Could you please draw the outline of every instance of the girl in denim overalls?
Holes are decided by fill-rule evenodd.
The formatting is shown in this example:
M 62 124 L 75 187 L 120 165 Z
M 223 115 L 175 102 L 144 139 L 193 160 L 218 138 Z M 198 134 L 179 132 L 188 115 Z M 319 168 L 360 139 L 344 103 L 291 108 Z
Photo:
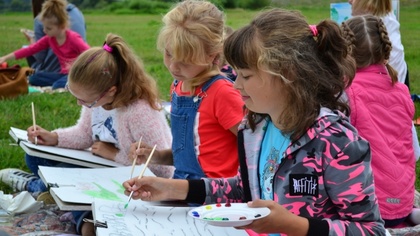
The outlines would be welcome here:
M 163 17 L 164 25 L 160 32 L 157 43 L 164 56 L 164 63 L 174 79 L 171 89 L 171 122 L 173 141 L 171 150 L 157 151 L 152 160 L 158 163 L 173 164 L 176 169 L 173 177 L 179 179 L 198 179 L 204 177 L 228 177 L 236 175 L 238 167 L 236 134 L 238 125 L 243 117 L 243 102 L 241 96 L 233 87 L 233 83 L 228 79 L 220 74 L 218 63 L 222 50 L 224 37 L 224 14 L 211 3 L 203 1 L 186 1 L 176 4 L 174 8 Z M 142 163 L 149 152 L 143 149 L 137 151 Z

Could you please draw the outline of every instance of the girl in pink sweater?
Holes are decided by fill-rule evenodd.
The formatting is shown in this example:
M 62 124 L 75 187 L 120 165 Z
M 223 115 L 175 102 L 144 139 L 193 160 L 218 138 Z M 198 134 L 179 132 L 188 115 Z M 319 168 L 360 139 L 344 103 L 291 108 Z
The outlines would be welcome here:
M 78 104 L 83 106 L 80 118 L 74 126 L 58 129 L 51 132 L 37 126 L 35 131 L 33 126 L 28 128 L 28 139 L 34 143 L 36 136 L 38 145 L 46 145 L 63 147 L 75 149 L 84 149 L 91 148 L 92 154 L 126 165 L 131 165 L 129 154 L 130 145 L 142 138 L 142 143 L 152 146 L 156 144 L 158 150 L 171 148 L 172 138 L 170 129 L 159 104 L 159 99 L 155 80 L 145 72 L 144 66 L 121 37 L 113 34 L 108 34 L 103 47 L 94 47 L 86 51 L 79 56 L 72 66 L 69 73 L 69 80 L 66 87 L 77 100 Z M 48 191 L 37 174 L 39 165 L 50 166 L 69 166 L 57 162 L 33 156 L 26 155 L 26 164 L 33 174 L 16 169 L 5 169 L 0 171 L 0 177 L 3 182 L 20 191 L 39 192 Z M 148 166 L 155 175 L 170 178 L 173 174 L 173 167 L 153 164 Z M 85 214 L 74 217 L 78 220 L 78 230 L 81 230 L 82 220 Z
M 0 64 L 8 60 L 24 58 L 35 54 L 43 50 L 50 48 L 57 57 L 61 68 L 60 72 L 36 71 L 33 75 L 29 77 L 29 84 L 36 86 L 52 86 L 52 89 L 63 88 L 67 81 L 69 64 L 77 58 L 81 53 L 89 48 L 89 46 L 78 33 L 69 30 L 69 18 L 66 10 L 67 2 L 66 0 L 48 0 L 42 6 L 42 10 L 39 17 L 44 27 L 44 31 L 46 35 L 34 43 L 25 48 L 19 49 L 0 58 Z
M 94 47 L 81 54 L 72 66 L 69 75 L 69 80 L 65 87 L 77 99 L 77 103 L 83 106 L 80 118 L 75 126 L 57 129 L 51 132 L 37 126 L 35 131 L 33 126 L 28 128 L 28 139 L 34 143 L 37 136 L 37 145 L 43 145 L 56 146 L 75 149 L 84 149 L 91 148 L 92 154 L 126 165 L 131 165 L 132 161 L 129 157 L 129 149 L 131 144 L 137 141 L 142 137 L 142 142 L 151 146 L 157 144 L 157 150 L 171 148 L 172 138 L 168 123 L 160 110 L 159 99 L 155 80 L 145 72 L 143 64 L 129 48 L 122 38 L 113 34 L 109 34 L 103 47 Z M 171 177 L 171 168 L 152 164 L 151 168 L 157 176 Z M 26 161 L 29 168 L 33 173 L 37 173 L 39 164 L 36 157 L 29 157 Z M 26 186 L 12 186 L 19 190 L 27 190 L 31 192 L 46 191 L 46 189 L 38 189 L 30 183 Z M 50 160 L 41 159 L 43 165 Z M 4 183 L 9 181 L 2 177 Z M 57 164 L 46 164 L 51 167 Z

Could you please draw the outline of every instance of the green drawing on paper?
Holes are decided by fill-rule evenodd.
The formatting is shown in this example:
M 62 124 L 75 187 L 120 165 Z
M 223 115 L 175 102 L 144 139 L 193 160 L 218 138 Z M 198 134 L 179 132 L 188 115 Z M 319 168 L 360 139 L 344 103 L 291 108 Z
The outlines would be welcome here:
M 123 213 L 116 213 L 116 216 L 121 217 L 125 216 L 124 215 Z
M 100 189 L 98 190 L 87 190 L 83 191 L 84 194 L 97 198 L 108 200 L 119 201 L 123 201 L 117 194 L 116 192 L 110 191 L 105 188 L 102 186 L 96 183 L 92 183 L 95 185 Z M 119 192 L 122 188 L 121 183 L 117 182 L 119 181 L 112 180 L 112 182 L 118 186 L 119 186 Z
M 118 190 L 116 190 L 122 194 L 124 194 L 125 189 L 122 184 L 122 183 L 119 182 L 115 180 L 112 180 L 112 181 L 118 188 Z

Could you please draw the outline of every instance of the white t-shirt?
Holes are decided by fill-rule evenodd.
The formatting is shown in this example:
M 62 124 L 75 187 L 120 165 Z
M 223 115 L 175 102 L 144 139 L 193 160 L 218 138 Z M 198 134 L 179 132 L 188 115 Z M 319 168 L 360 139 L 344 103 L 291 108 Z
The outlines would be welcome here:
M 118 130 L 117 122 L 113 122 L 116 120 L 116 109 L 110 110 L 106 110 L 101 107 L 93 107 L 94 111 L 92 113 L 92 139 L 115 144 L 116 148 L 118 148 L 118 139 L 116 130 Z
M 404 50 L 401 39 L 400 29 L 400 24 L 392 12 L 382 18 L 383 21 L 387 29 L 388 35 L 390 40 L 392 44 L 392 49 L 389 61 L 389 63 L 398 73 L 398 81 L 404 84 L 406 78 L 407 70 L 407 65 L 405 61 Z

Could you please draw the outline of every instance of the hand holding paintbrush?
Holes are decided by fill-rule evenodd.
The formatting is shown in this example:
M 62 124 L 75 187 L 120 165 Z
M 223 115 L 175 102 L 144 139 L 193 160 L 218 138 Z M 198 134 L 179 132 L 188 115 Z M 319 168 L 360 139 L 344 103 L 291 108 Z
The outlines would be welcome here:
M 145 164 L 144 165 L 144 166 L 139 176 L 138 175 L 138 179 L 141 179 L 151 159 L 156 148 L 156 146 L 155 144 Z M 127 208 L 130 201 L 134 192 L 135 191 L 131 191 L 130 195 L 129 196 L 128 202 L 125 204 L 124 209 L 126 209 Z
M 56 132 L 51 132 L 42 128 L 42 127 L 36 125 L 35 112 L 34 104 L 32 101 L 31 105 L 32 111 L 32 117 L 33 125 L 27 129 L 28 135 L 28 139 L 36 145 L 40 144 L 41 145 L 54 146 L 58 144 L 58 136 Z

